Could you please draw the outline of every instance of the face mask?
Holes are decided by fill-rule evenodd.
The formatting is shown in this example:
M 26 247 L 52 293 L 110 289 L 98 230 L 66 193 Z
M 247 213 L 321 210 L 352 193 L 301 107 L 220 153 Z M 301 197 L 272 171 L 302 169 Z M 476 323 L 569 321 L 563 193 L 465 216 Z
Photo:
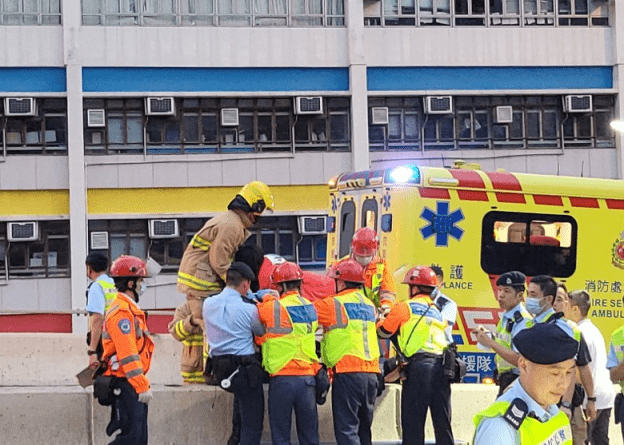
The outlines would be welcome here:
M 542 311 L 543 310 L 540 304 L 541 299 L 540 298 L 536 298 L 528 297 L 526 300 L 526 308 L 529 313 L 533 315 L 539 315 Z
M 374 256 L 365 256 L 367 257 L 356 256 L 356 261 L 361 265 L 364 267 L 366 266 L 372 261 L 373 257 Z

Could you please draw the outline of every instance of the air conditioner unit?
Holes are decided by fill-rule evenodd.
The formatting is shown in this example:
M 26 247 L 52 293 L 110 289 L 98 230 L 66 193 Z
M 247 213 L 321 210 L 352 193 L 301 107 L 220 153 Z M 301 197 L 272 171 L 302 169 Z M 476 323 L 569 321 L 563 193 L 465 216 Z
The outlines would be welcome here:
M 326 216 L 301 216 L 298 218 L 299 232 L 301 235 L 322 234 L 326 233 Z
M 512 123 L 513 121 L 513 106 L 497 106 L 495 112 L 495 122 L 499 124 Z
M 98 231 L 100 232 L 90 232 L 90 244 L 92 250 L 107 250 L 109 247 L 108 232 Z
M 316 96 L 312 97 L 295 97 L 295 114 L 301 115 L 310 114 L 323 114 L 323 98 L 320 96 Z
M 149 235 L 150 239 L 158 239 L 175 238 L 179 237 L 179 225 L 177 219 L 169 219 L 167 220 L 149 220 Z
M 237 108 L 225 108 L 221 110 L 221 126 L 239 126 L 239 113 Z
M 33 241 L 38 240 L 38 222 L 8 222 L 7 225 L 7 237 L 8 241 L 20 242 L 21 241 Z
M 427 114 L 449 114 L 453 113 L 452 96 L 426 96 L 424 99 L 424 112 Z
M 570 113 L 576 113 L 591 112 L 593 108 L 592 107 L 592 95 L 567 95 L 563 97 L 563 111 Z
M 105 109 L 87 109 L 87 127 L 105 127 Z
M 387 125 L 389 122 L 389 112 L 388 107 L 372 107 L 371 116 L 371 125 Z
M 175 102 L 173 97 L 147 97 L 145 101 L 146 114 L 149 116 L 160 116 L 175 115 Z
M 10 97 L 4 99 L 4 110 L 6 116 L 34 116 L 37 114 L 36 105 L 36 98 L 22 98 Z

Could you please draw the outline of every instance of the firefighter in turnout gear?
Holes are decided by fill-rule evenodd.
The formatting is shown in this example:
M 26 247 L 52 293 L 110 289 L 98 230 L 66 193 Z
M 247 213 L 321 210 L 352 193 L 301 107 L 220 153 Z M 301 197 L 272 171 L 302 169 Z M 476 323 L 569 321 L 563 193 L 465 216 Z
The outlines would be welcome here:
M 444 351 L 448 346 L 448 340 L 445 333 L 447 323 L 429 296 L 438 284 L 436 274 L 430 267 L 416 266 L 406 273 L 403 283 L 409 286 L 409 299 L 396 304 L 378 328 L 379 337 L 389 338 L 398 332 L 397 340 L 400 352 L 407 362 L 403 366 L 407 367 L 406 378 L 403 384 L 401 403 L 401 421 L 403 432 L 403 444 L 425 445 L 425 423 L 428 410 L 430 409 L 437 445 L 454 445 L 454 440 L 451 425 L 450 383 L 445 374 L 443 361 Z
M 144 278 L 148 276 L 146 264 L 139 258 L 123 255 L 113 262 L 110 272 L 118 292 L 106 315 L 102 337 L 104 350 L 102 359 L 108 366 L 103 376 L 110 376 L 111 385 L 116 395 L 112 405 L 111 420 L 107 428 L 107 433 L 110 437 L 117 430 L 122 430 L 110 444 L 148 445 L 148 426 L 147 422 L 148 404 L 152 398 L 150 383 L 146 375 L 150 367 L 154 344 L 148 333 L 145 314 L 137 304 L 144 289 Z
M 338 445 L 362 444 L 371 444 L 371 429 L 375 401 L 380 383 L 379 350 L 375 324 L 376 316 L 374 303 L 363 294 L 364 279 L 362 266 L 353 259 L 336 263 L 329 271 L 328 276 L 336 281 L 336 295 L 315 302 L 319 323 L 325 329 L 321 346 L 323 363 L 333 370 L 332 407 L 335 437 Z
M 317 314 L 313 305 L 301 295 L 303 272 L 297 264 L 290 262 L 284 262 L 276 267 L 271 275 L 271 284 L 278 289 L 280 297 L 266 296 L 258 308 L 260 320 L 265 327 L 267 333 L 258 340 L 262 347 L 263 368 L 270 374 L 269 397 L 269 420 L 273 445 L 290 445 L 290 438 L 292 411 L 295 411 L 298 441 L 302 445 L 313 445 L 319 443 L 317 410 L 316 405 L 316 383 L 315 376 L 320 368 L 318 357 L 316 353 L 315 332 L 318 326 Z

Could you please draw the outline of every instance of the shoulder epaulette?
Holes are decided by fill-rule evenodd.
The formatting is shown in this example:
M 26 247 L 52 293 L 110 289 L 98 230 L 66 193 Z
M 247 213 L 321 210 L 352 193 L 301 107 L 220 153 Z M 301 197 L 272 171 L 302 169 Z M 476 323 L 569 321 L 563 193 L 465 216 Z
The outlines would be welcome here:
M 503 419 L 513 427 L 514 429 L 519 430 L 522 423 L 526 417 L 528 413 L 528 406 L 526 402 L 519 398 L 515 398 L 511 403 L 509 407 L 503 416 Z

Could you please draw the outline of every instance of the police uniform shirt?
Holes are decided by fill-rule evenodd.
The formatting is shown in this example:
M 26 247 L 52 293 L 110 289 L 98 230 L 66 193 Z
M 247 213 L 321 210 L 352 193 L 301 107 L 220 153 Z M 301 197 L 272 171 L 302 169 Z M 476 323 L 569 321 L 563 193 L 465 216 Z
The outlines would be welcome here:
M 515 312 L 527 312 L 521 302 L 516 307 L 504 313 L 501 318 L 501 322 L 504 329 L 509 324 L 513 321 L 510 334 L 510 339 L 512 339 L 521 331 L 527 328 L 527 320 L 529 319 L 524 318 L 520 321 L 515 321 Z M 516 366 L 515 368 L 511 369 L 513 373 L 518 374 L 519 372 Z M 516 352 L 518 352 L 516 348 L 512 343 L 511 349 Z
M 205 332 L 209 345 L 210 357 L 229 354 L 234 355 L 250 355 L 255 353 L 252 334 L 263 335 L 264 329 L 259 320 L 258 312 L 255 302 L 241 296 L 239 292 L 227 286 L 221 293 L 206 299 L 204 303 L 203 314 L 206 328 Z
M 97 281 L 93 281 L 88 287 L 87 296 L 87 306 L 86 308 L 89 313 L 95 313 L 99 314 L 104 315 L 106 303 L 104 290 L 101 285 Z M 114 280 L 105 274 L 101 274 L 97 280 L 101 280 L 106 282 L 114 286 Z
M 442 317 L 448 324 L 447 328 L 445 328 L 445 333 L 450 344 L 454 341 L 452 334 L 453 326 L 455 325 L 457 313 L 457 304 L 450 298 L 441 292 L 440 292 L 439 288 L 435 288 L 431 295 L 433 302 L 440 311 Z
M 591 356 L 587 345 L 581 333 L 581 339 L 576 358 L 575 359 L 577 366 L 583 366 L 588 365 L 591 361 Z M 574 339 L 574 331 L 566 319 L 559 317 L 553 323 Z M 555 310 L 552 308 L 537 316 L 533 319 L 537 323 L 541 323 L 548 322 L 551 316 L 555 315 Z
M 618 366 L 620 363 L 617 358 L 616 349 L 612 341 L 611 340 L 607 359 L 606 367 L 609 371 L 610 370 Z
M 520 444 L 519 432 L 507 421 L 502 417 L 495 417 L 493 418 L 484 418 L 477 429 L 473 445 L 483 445 Z M 560 412 L 556 404 L 550 405 L 544 409 L 526 393 L 519 380 L 516 380 L 505 393 L 500 396 L 496 401 L 506 401 L 511 403 L 514 399 L 519 398 L 527 403 L 529 416 L 537 419 L 542 422 L 546 422 Z

